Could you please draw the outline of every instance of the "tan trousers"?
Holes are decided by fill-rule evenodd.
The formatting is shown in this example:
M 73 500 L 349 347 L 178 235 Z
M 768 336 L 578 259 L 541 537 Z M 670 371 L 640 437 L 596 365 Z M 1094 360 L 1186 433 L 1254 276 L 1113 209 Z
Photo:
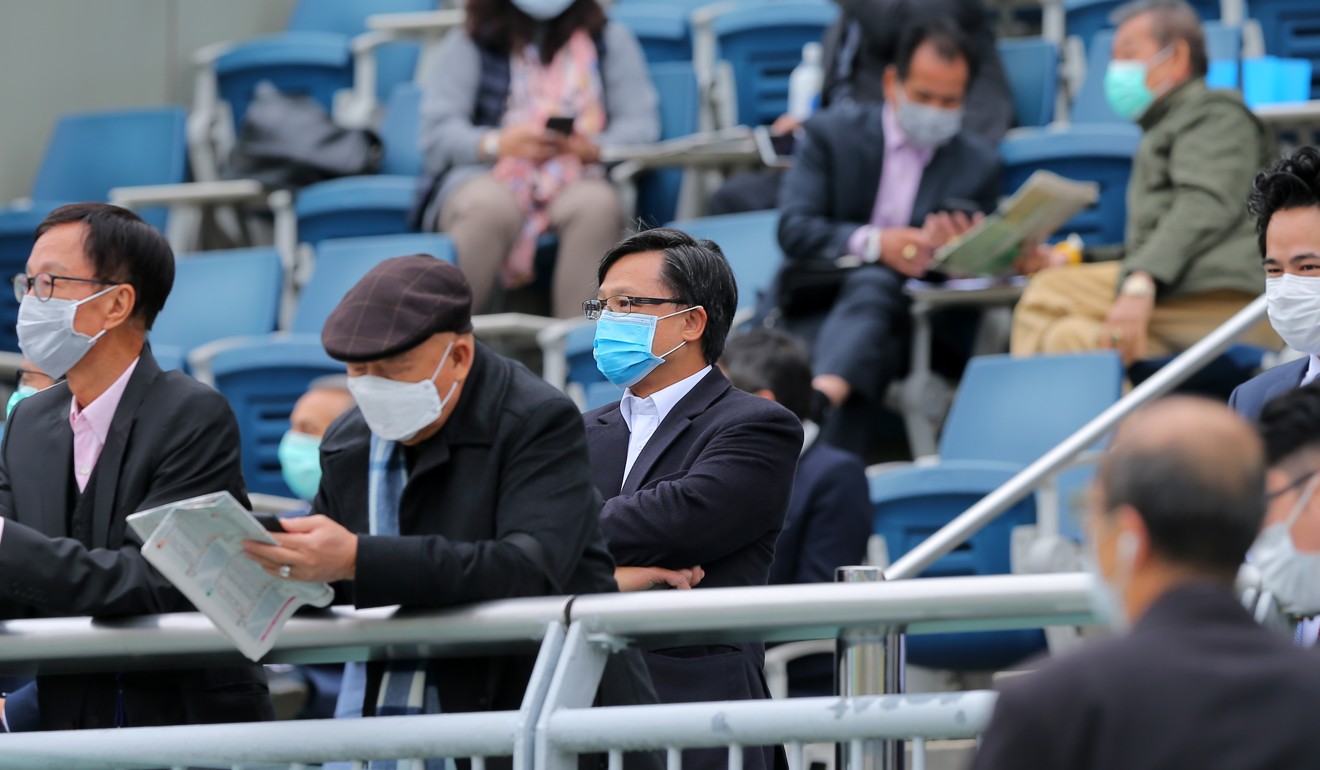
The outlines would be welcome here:
M 552 286 L 552 312 L 559 318 L 574 317 L 581 312 L 581 301 L 595 296 L 597 266 L 604 253 L 618 242 L 624 227 L 621 207 L 616 190 L 605 180 L 582 180 L 564 189 L 549 206 L 548 213 L 551 231 L 558 233 L 560 242 Z M 472 288 L 474 313 L 486 312 L 504 261 L 522 230 L 523 216 L 511 192 L 489 174 L 481 174 L 461 185 L 446 201 L 439 220 L 440 229 L 453 239 L 460 267 Z
M 1022 356 L 1043 353 L 1079 352 L 1099 349 L 1102 345 L 1105 317 L 1113 303 L 1122 269 L 1122 263 L 1116 261 L 1046 269 L 1032 277 L 1014 312 L 1010 344 L 1012 354 Z M 1160 300 L 1154 308 L 1149 329 L 1147 358 L 1157 358 L 1185 350 L 1252 301 L 1254 297 L 1246 293 L 1226 290 Z M 1239 341 L 1272 349 L 1280 348 L 1281 342 L 1265 321 L 1241 337 Z

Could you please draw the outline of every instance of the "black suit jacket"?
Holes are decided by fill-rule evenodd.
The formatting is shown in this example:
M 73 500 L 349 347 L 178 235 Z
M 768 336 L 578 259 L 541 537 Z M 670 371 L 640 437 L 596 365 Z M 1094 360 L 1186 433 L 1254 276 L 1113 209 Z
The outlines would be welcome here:
M 345 413 L 327 430 L 321 446 L 322 482 L 312 507 L 359 534 L 355 581 L 338 587 L 360 607 L 393 605 L 434 608 L 513 597 L 614 592 L 613 563 L 601 539 L 598 520 L 601 501 L 592 484 L 584 434 L 577 409 L 569 399 L 524 368 L 478 343 L 474 363 L 451 418 L 435 436 L 411 449 L 408 478 L 399 508 L 402 537 L 369 535 L 368 470 L 371 433 L 357 408 Z M 526 655 L 437 660 L 432 664 L 445 712 L 518 709 L 535 659 Z M 633 655 L 626 674 L 606 674 L 601 697 L 611 703 L 640 703 L 656 701 L 637 655 Z M 370 713 L 382 668 L 373 664 L 369 669 L 366 712 Z
M 867 541 L 872 532 L 873 514 L 864 464 L 855 455 L 818 440 L 799 459 L 789 508 L 784 527 L 777 541 L 769 582 L 775 584 L 833 582 L 835 570 L 839 566 L 860 564 L 866 554 Z
M 1286 770 L 1316 767 L 1320 753 L 1320 732 L 1315 725 L 1315 704 L 1320 701 L 1320 664 L 1314 652 L 1292 647 L 1286 639 L 1255 624 L 1230 592 L 1216 586 L 1196 585 L 1173 590 L 1156 601 L 1128 636 L 1097 642 L 1038 671 L 1006 681 L 990 726 L 983 735 L 973 770 L 1020 768 L 1086 770 L 1155 770 L 1193 768 L 1200 770 Z
M 0 445 L 0 514 L 6 519 L 0 539 L 0 618 L 90 615 L 100 617 L 193 610 L 185 598 L 140 556 L 141 543 L 126 526 L 125 518 L 134 512 L 200 495 L 226 490 L 248 505 L 240 464 L 238 426 L 223 396 L 178 371 L 162 372 L 146 347 L 124 390 L 89 487 L 94 498 L 88 527 L 79 540 L 69 528 L 78 488 L 72 484 L 73 436 L 70 421 L 71 392 L 64 381 L 21 402 L 11 416 Z M 274 716 L 260 665 L 205 670 L 37 677 L 43 729 L 115 727 L 116 693 L 122 691 L 123 726 L 264 720 Z
M 595 486 L 606 499 L 601 515 L 602 530 L 611 551 L 620 565 L 680 568 L 701 565 L 706 574 L 699 588 L 765 585 L 792 489 L 793 470 L 802 444 L 802 427 L 794 415 L 776 403 L 734 389 L 718 369 L 714 367 L 664 418 L 638 457 L 626 481 L 623 476 L 630 434 L 617 402 L 584 415 Z M 769 697 L 763 674 L 763 644 L 721 645 L 650 651 L 645 657 L 661 702 L 729 700 Z M 727 761 L 727 751 L 694 752 L 684 767 L 716 767 Z M 773 752 L 747 751 L 746 770 L 759 770 L 773 763 Z
M 1281 395 L 1300 386 L 1311 359 L 1307 356 L 1269 369 L 1236 387 L 1230 395 L 1229 406 L 1246 418 L 1253 421 L 1258 419 L 1264 407 L 1268 402 Z
M 808 121 L 792 167 L 788 171 L 780 193 L 779 243 L 789 260 L 833 259 L 847 253 L 847 242 L 857 228 L 870 223 L 883 170 L 884 136 L 880 105 L 843 104 L 823 111 Z M 1000 195 L 1000 164 L 996 150 L 965 131 L 937 149 L 921 178 L 914 204 L 911 225 L 919 227 L 928 214 L 948 209 L 951 199 L 974 202 L 984 213 L 995 209 Z

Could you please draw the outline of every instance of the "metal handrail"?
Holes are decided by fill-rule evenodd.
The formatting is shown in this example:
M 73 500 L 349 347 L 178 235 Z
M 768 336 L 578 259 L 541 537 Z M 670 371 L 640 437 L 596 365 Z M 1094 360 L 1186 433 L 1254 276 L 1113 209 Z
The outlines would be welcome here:
M 1000 487 L 989 494 L 889 566 L 885 571 L 886 581 L 914 577 L 972 536 L 1113 429 L 1132 412 L 1172 390 L 1228 348 L 1237 337 L 1266 317 L 1266 298 L 1262 295 L 1185 351 L 1102 413 Z

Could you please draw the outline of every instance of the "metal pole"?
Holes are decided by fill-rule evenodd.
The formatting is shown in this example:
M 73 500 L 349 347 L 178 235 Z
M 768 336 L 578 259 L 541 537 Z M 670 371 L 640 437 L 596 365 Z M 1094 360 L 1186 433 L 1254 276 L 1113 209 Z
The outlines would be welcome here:
M 893 563 L 884 573 L 885 580 L 893 580 L 914 577 L 943 556 L 961 544 L 1039 485 L 1042 480 L 1056 473 L 1077 455 L 1098 441 L 1129 414 L 1173 389 L 1226 349 L 1239 336 L 1266 316 L 1266 299 L 1263 294 L 1071 436 Z
M 900 694 L 904 691 L 904 639 L 901 627 L 893 625 L 848 628 L 839 634 L 836 646 L 837 693 L 843 697 Z M 903 740 L 866 740 L 839 744 L 838 766 L 844 770 L 902 770 L 904 755 Z M 880 567 L 858 566 L 837 567 L 835 582 L 848 583 L 884 581 L 885 577 Z

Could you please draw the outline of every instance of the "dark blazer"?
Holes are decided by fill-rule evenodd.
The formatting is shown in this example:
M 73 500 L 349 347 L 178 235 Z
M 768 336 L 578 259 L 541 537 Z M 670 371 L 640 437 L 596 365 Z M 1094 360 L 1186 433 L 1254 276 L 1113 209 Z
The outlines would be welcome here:
M 162 372 L 146 347 L 126 387 L 89 484 L 92 504 L 80 506 L 77 488 L 72 479 L 73 437 L 70 421 L 71 392 L 64 381 L 21 402 L 11 416 L 0 447 L 0 514 L 6 519 L 0 539 L 0 618 L 90 615 L 100 617 L 193 610 L 185 598 L 141 558 L 139 541 L 124 524 L 130 513 L 195 496 L 227 490 L 246 506 L 248 502 L 241 472 L 237 423 L 227 402 L 216 391 L 177 371 Z M 116 726 L 117 691 L 122 692 L 122 726 L 135 726 L 266 720 L 274 716 L 261 666 L 245 666 L 176 672 L 154 671 L 37 677 L 43 729 L 103 728 Z
M 680 568 L 701 565 L 706 574 L 699 588 L 765 585 L 790 497 L 795 464 L 802 445 L 802 428 L 796 417 L 780 405 L 733 388 L 717 368 L 712 368 L 663 420 L 638 457 L 626 481 L 623 476 L 630 434 L 617 402 L 584 415 L 595 486 L 606 499 L 601 515 L 602 530 L 611 551 L 620 565 Z M 769 695 L 763 675 L 763 644 L 703 646 L 649 651 L 645 657 L 661 702 L 679 702 L 765 698 Z M 728 758 L 725 750 L 685 752 L 686 768 L 723 767 Z M 773 751 L 747 751 L 746 770 L 760 770 L 773 763 Z
M 872 532 L 873 512 L 864 465 L 856 456 L 817 439 L 799 459 L 789 508 L 784 527 L 777 542 L 769 579 L 770 584 L 834 582 L 835 567 L 861 563 L 865 556 L 868 538 Z
M 779 243 L 788 260 L 835 259 L 847 253 L 847 242 L 857 228 L 870 223 L 883 169 L 884 139 L 880 105 L 843 104 L 821 112 L 808 121 L 792 167 L 788 170 L 780 195 Z M 996 151 L 966 130 L 936 150 L 921 179 L 913 208 L 912 225 L 919 227 L 928 214 L 947 209 L 951 200 L 968 200 L 985 212 L 995 209 L 1000 195 L 1000 162 Z
M 1243 416 L 1252 421 L 1258 419 L 1265 405 L 1273 399 L 1300 386 L 1309 364 L 1310 356 L 1270 368 L 1237 387 L 1230 394 L 1228 405 Z
M 1033 768 L 1156 770 L 1190 768 L 1217 770 L 1314 768 L 1320 755 L 1320 731 L 1315 728 L 1314 705 L 1320 701 L 1320 669 L 1314 652 L 1292 647 L 1287 639 L 1257 625 L 1230 592 L 1215 586 L 1197 585 L 1176 589 L 1157 600 L 1128 636 L 1099 641 L 1031 673 L 1007 680 L 973 766 L 974 770 Z
M 368 470 L 371 432 L 356 407 L 335 420 L 320 445 L 323 479 L 312 509 L 331 517 L 359 535 L 355 580 L 338 588 L 360 608 L 393 605 L 436 608 L 513 597 L 614 592 L 613 563 L 601 538 L 598 520 L 601 501 L 592 484 L 584 434 L 577 409 L 569 399 L 522 366 L 478 343 L 474 363 L 452 415 L 439 433 L 408 452 L 409 472 L 400 507 L 401 538 L 369 535 Z M 445 712 L 518 709 L 535 659 L 530 655 L 436 660 L 432 664 Z M 604 678 L 624 690 L 608 702 L 630 703 L 656 702 L 638 655 L 632 655 L 629 673 Z M 371 713 L 383 668 L 369 665 L 366 712 Z

